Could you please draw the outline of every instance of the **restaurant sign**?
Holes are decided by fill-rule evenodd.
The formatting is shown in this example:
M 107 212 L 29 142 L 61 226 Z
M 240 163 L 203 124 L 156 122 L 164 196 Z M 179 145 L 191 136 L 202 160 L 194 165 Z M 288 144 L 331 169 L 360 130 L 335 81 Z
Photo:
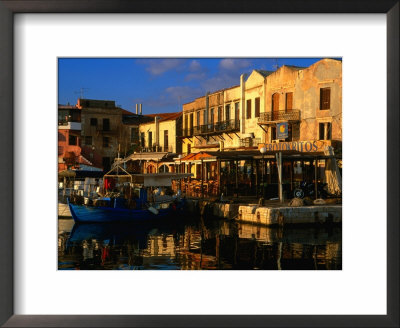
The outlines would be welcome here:
M 284 123 L 277 123 L 276 128 L 276 139 L 284 139 L 288 138 L 289 134 L 288 133 L 288 123 L 286 122 L 282 122 Z
M 315 141 L 303 141 L 281 142 L 277 143 L 259 144 L 259 148 L 265 147 L 267 152 L 270 151 L 287 151 L 310 152 L 323 152 L 326 146 L 331 146 L 331 141 L 314 140 Z

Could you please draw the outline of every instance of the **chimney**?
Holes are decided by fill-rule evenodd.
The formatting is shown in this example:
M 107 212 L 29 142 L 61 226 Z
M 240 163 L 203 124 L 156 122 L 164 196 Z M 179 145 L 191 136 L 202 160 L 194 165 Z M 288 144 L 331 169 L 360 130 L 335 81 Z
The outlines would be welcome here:
M 139 107 L 140 115 L 142 115 L 142 104 L 139 104 Z
M 138 116 L 138 104 L 136 104 L 136 113 Z

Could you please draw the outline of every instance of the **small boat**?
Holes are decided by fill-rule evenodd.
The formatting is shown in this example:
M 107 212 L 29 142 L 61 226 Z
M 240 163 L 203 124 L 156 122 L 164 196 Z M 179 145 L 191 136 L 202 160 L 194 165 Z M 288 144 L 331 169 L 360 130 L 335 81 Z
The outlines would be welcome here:
M 119 222 L 133 223 L 162 218 L 176 213 L 184 209 L 185 199 L 180 197 L 180 191 L 175 195 L 160 195 L 160 192 L 155 193 L 153 188 L 171 187 L 172 181 L 182 179 L 190 176 L 193 174 L 177 173 L 137 174 L 131 174 L 121 167 L 116 167 L 104 175 L 104 184 L 107 197 L 101 197 L 94 199 L 84 198 L 84 201 L 74 203 L 71 199 L 67 199 L 68 204 L 72 217 L 76 223 L 96 223 Z M 119 192 L 116 190 L 120 188 Z

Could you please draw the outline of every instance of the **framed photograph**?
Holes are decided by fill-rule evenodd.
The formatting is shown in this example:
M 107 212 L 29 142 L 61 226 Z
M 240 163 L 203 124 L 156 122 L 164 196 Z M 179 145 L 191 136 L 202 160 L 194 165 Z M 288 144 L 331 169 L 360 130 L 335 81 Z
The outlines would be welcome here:
M 68 1 L 4 1 L 0 2 L 1 94 L 0 147 L 6 151 L 1 157 L 0 284 L 0 323 L 6 327 L 69 326 L 73 327 L 130 326 L 250 326 L 281 327 L 314 326 L 398 327 L 399 323 L 398 260 L 398 163 L 399 1 L 311 2 L 299 5 L 296 1 L 270 3 L 243 2 L 186 5 L 182 2 L 97 1 L 80 3 Z M 343 155 L 343 213 L 340 205 L 340 232 L 333 227 L 310 232 L 309 237 L 322 242 L 319 255 L 318 247 L 304 247 L 300 234 L 284 225 L 285 214 L 276 215 L 278 229 L 259 228 L 247 231 L 242 223 L 226 223 L 215 232 L 206 221 L 198 231 L 195 225 L 167 227 L 167 233 L 151 228 L 133 237 L 125 228 L 104 231 L 98 221 L 82 226 L 78 221 L 92 217 L 84 211 L 107 211 L 107 200 L 123 219 L 126 210 L 149 216 L 180 208 L 181 193 L 199 198 L 217 196 L 220 203 L 235 204 L 235 199 L 253 194 L 261 210 L 265 200 L 281 202 L 290 195 L 303 203 L 323 194 L 320 168 L 326 168 L 333 155 L 318 152 L 324 140 L 342 139 L 346 140 L 340 148 L 340 169 Z M 61 220 L 57 200 L 64 196 L 73 219 Z M 114 131 L 116 110 L 127 133 L 119 142 Z M 224 252 L 235 238 L 243 240 L 230 261 Z M 240 220 L 263 220 L 262 214 L 244 212 L 239 210 Z M 120 99 L 109 99 L 110 90 L 124 84 Z M 314 220 L 336 220 L 335 213 L 314 214 Z M 82 182 L 67 182 L 72 171 L 75 177 L 87 170 Z M 306 120 L 313 107 L 318 108 L 317 123 Z M 154 174 L 165 179 L 155 187 Z M 133 181 L 114 183 L 122 175 Z M 108 154 L 111 148 L 117 160 L 112 163 Z M 231 158 L 239 146 L 241 159 Z M 174 139 L 179 124 L 183 134 Z M 277 177 L 276 192 L 270 188 Z M 316 133 L 307 139 L 307 129 Z M 311 184 L 302 184 L 308 174 Z M 108 217 L 102 212 L 93 219 Z M 86 84 L 95 76 L 96 84 Z M 191 268 L 220 270 L 196 271 Z M 174 254 L 167 253 L 171 243 Z M 157 202 L 163 197 L 171 202 Z M 252 119 L 257 122 L 252 132 Z

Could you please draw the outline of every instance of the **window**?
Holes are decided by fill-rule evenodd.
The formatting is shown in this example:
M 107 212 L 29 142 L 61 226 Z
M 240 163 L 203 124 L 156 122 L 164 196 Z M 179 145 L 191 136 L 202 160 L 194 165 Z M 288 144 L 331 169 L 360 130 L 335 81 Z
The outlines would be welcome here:
M 140 137 L 140 143 L 141 147 L 143 147 L 144 149 L 145 145 L 145 133 L 143 132 L 141 132 Z
M 184 128 L 186 132 L 188 129 L 189 123 L 188 125 L 189 115 L 185 115 L 184 118 Z
M 168 130 L 164 130 L 164 151 L 167 152 L 168 152 Z
M 210 124 L 214 124 L 214 108 L 211 108 L 210 113 Z
M 97 118 L 90 118 L 90 125 L 93 126 L 97 126 Z
M 251 118 L 251 99 L 248 99 L 246 103 L 247 104 L 246 109 L 247 109 L 246 113 L 247 113 L 246 117 L 247 119 Z
M 69 139 L 68 144 L 71 145 L 77 145 L 77 137 L 73 135 L 69 135 Z
M 298 123 L 294 123 L 289 125 L 289 133 L 291 133 L 291 141 L 296 141 L 300 140 L 300 124 Z
M 319 140 L 331 140 L 331 123 L 329 122 L 322 122 L 324 123 L 319 123 Z
M 92 144 L 92 136 L 85 136 L 85 145 L 87 145 L 91 146 Z
M 330 109 L 330 88 L 321 88 L 320 91 L 320 110 L 325 110 Z
M 271 127 L 271 141 L 274 140 L 276 140 L 276 127 Z
M 152 147 L 152 131 L 149 131 L 148 134 L 148 148 L 151 149 Z
M 256 98 L 255 99 L 255 117 L 259 117 L 260 115 L 260 98 L 258 97 Z
M 193 129 L 194 124 L 193 117 L 193 113 L 191 113 L 190 116 L 190 126 L 191 132 Z
M 272 111 L 274 112 L 278 112 L 279 110 L 279 93 L 274 93 L 272 96 Z
M 225 106 L 225 120 L 228 121 L 230 120 L 230 106 L 229 104 Z
M 218 108 L 218 122 L 222 122 L 223 120 L 223 107 L 221 106 L 219 107 Z
M 239 114 L 240 116 L 239 109 L 239 102 L 236 102 L 235 105 L 235 120 L 239 120 L 240 119 Z
M 109 141 L 110 143 L 109 137 L 103 137 L 103 147 L 105 148 L 109 147 Z
M 197 111 L 196 116 L 197 126 L 200 126 L 200 111 Z
M 137 143 L 139 135 L 139 131 L 138 131 L 139 129 L 135 127 L 132 127 L 131 130 L 130 142 L 133 143 Z
M 187 152 L 188 154 L 191 153 L 191 144 L 189 144 L 191 143 L 187 144 Z
M 293 92 L 288 92 L 290 93 L 286 93 L 286 98 L 285 96 L 286 104 L 286 112 L 291 112 L 293 108 Z
M 110 131 L 110 120 L 108 118 L 104 118 L 103 121 L 103 131 Z
M 208 111 L 206 108 L 203 113 L 203 125 L 206 125 L 208 122 Z

